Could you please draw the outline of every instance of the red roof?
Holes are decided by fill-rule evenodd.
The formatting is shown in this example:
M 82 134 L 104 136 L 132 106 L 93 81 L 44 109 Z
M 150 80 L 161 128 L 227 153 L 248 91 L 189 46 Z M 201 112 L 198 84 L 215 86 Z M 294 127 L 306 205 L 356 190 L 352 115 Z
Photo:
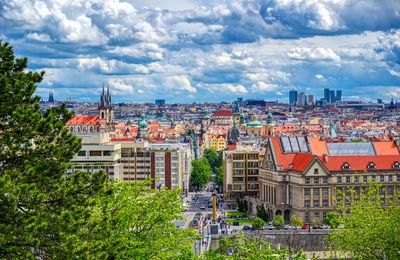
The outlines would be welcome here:
M 374 169 L 368 169 L 368 165 L 372 162 L 376 165 L 376 170 L 393 170 L 393 162 L 400 162 L 400 155 L 377 155 L 373 156 L 328 156 L 328 162 L 326 163 L 324 159 L 320 158 L 328 169 L 330 171 L 347 171 L 341 169 L 342 165 L 346 162 L 350 165 L 350 171 L 360 171 L 360 173 L 365 170 L 370 171 Z
M 234 115 L 232 113 L 232 111 L 228 110 L 219 110 L 221 111 L 216 111 L 213 115 L 213 117 L 226 117 Z
M 66 124 L 69 125 L 86 125 L 91 124 L 89 125 L 99 124 L 99 116 L 83 115 L 77 115 L 79 116 L 75 116 L 69 120 Z
M 300 171 L 304 171 L 314 157 L 315 156 L 311 154 L 297 153 L 294 158 L 292 164 L 291 170 Z

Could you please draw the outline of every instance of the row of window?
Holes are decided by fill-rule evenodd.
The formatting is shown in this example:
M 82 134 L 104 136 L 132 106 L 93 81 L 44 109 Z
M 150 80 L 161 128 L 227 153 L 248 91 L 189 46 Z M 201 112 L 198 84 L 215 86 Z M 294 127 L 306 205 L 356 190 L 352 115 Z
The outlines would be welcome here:
M 375 181 L 384 182 L 391 182 L 395 181 L 395 177 L 396 177 L 396 181 L 400 181 L 400 175 L 394 176 L 395 175 L 390 175 L 386 176 L 382 175 L 379 176 L 379 179 L 376 178 L 378 177 L 374 175 L 372 176 L 354 176 L 353 181 L 354 182 L 356 183 L 361 182 Z M 345 182 L 347 183 L 351 183 L 352 180 L 351 176 L 342 177 L 338 176 L 337 179 L 337 183 L 341 183 Z
M 311 206 L 311 202 L 310 200 L 306 200 L 304 201 L 304 205 L 306 208 L 315 207 L 320 207 L 320 200 L 313 200 L 313 204 Z M 322 207 L 329 207 L 329 201 L 328 199 L 324 199 L 323 201 L 322 199 Z
M 304 195 L 307 196 L 311 195 L 311 188 L 305 188 L 304 191 Z M 321 189 L 319 188 L 314 188 L 312 189 L 313 191 L 313 195 L 320 195 L 320 191 Z M 322 196 L 323 195 L 329 195 L 329 188 L 322 188 Z
M 320 215 L 320 212 L 312 212 L 314 213 L 313 216 L 314 214 L 314 219 L 319 219 Z M 310 220 L 308 211 L 305 215 L 305 221 L 308 223 Z M 325 219 L 328 212 L 322 212 L 323 214 L 323 219 Z
M 313 183 L 315 184 L 319 184 L 320 182 L 320 178 L 316 177 L 314 178 L 313 179 Z M 328 184 L 328 177 L 323 177 L 322 179 L 322 183 L 324 184 Z M 305 182 L 306 184 L 310 184 L 311 182 L 311 178 L 305 178 Z
M 113 151 L 103 150 L 105 151 L 96 150 L 94 151 L 89 151 L 89 155 L 92 156 L 111 156 L 113 155 Z M 86 156 L 87 152 L 88 151 L 82 150 L 78 152 L 78 156 Z

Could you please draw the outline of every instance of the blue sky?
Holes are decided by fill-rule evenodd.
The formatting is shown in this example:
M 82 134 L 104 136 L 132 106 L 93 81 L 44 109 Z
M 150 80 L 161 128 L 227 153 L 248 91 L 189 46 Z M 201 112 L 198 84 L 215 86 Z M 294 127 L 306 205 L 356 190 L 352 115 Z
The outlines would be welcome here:
M 97 101 L 103 85 L 109 86 L 115 102 L 140 102 L 153 101 L 157 98 L 165 98 L 167 102 L 208 102 L 231 101 L 238 97 L 288 101 L 288 91 L 293 88 L 322 98 L 324 88 L 343 89 L 343 100 L 375 101 L 377 97 L 389 101 L 391 97 L 400 102 L 400 0 L 247 0 L 226 1 L 220 0 L 159 1 L 153 0 L 128 1 L 112 0 L 68 0 L 58 1 L 0 0 L 0 40 L 9 41 L 13 45 L 17 56 L 28 56 L 30 70 L 46 70 L 45 80 L 38 86 L 37 93 L 47 99 L 49 91 L 53 91 L 56 100 L 66 100 L 68 96 L 81 97 L 75 101 Z

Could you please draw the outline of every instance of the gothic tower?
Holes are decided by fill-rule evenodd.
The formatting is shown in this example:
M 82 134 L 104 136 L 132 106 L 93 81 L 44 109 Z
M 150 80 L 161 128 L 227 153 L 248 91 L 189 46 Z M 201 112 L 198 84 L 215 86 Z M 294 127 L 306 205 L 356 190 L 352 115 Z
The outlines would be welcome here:
M 112 104 L 111 97 L 109 90 L 109 86 L 107 89 L 107 93 L 105 93 L 105 90 L 103 85 L 103 89 L 102 93 L 98 107 L 99 115 L 100 131 L 104 131 L 108 132 L 110 131 L 114 131 L 114 109 Z

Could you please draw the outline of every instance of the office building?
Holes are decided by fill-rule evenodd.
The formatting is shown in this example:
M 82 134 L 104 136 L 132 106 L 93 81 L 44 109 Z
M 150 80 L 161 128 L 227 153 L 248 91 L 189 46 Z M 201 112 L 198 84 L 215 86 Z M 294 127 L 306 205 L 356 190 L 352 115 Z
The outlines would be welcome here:
M 341 102 L 342 100 L 342 90 L 336 90 L 336 102 Z
M 307 97 L 304 92 L 301 92 L 298 94 L 297 103 L 299 106 L 306 106 L 307 104 Z
M 298 93 L 296 90 L 290 90 L 289 93 L 289 104 L 291 105 L 295 105 L 297 103 L 297 99 Z
M 307 101 L 308 105 L 312 105 L 310 106 L 314 105 L 314 95 L 310 94 L 309 96 L 308 94 L 308 103 Z
M 331 99 L 330 97 L 330 93 L 331 93 L 329 88 L 325 88 L 324 91 L 324 99 L 327 100 L 325 101 L 329 103 Z
M 165 103 L 165 99 L 155 99 L 155 105 L 164 105 Z
M 334 90 L 330 90 L 330 103 L 335 103 L 336 102 L 335 91 Z

